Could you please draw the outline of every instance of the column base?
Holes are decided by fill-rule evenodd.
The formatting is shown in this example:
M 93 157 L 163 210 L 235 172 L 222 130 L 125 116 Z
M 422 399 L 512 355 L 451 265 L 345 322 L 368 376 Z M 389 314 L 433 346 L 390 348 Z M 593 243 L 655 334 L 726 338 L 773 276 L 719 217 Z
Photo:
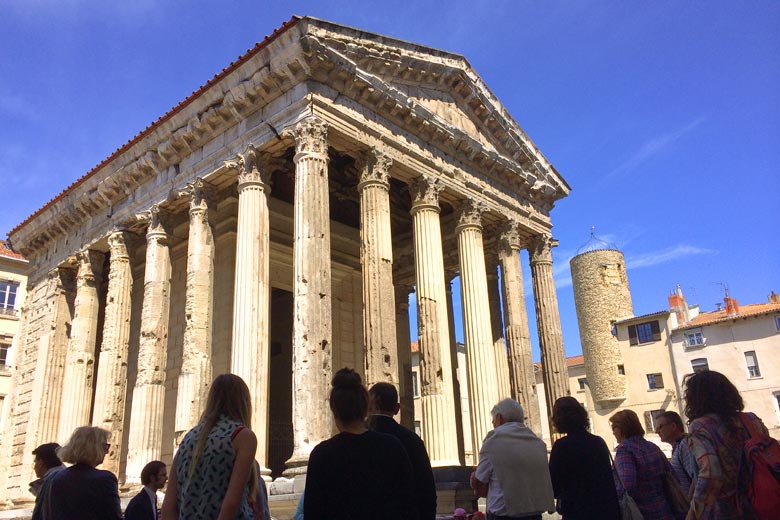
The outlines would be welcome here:
M 302 450 L 296 449 L 290 459 L 285 463 L 287 467 L 282 473 L 283 476 L 287 478 L 292 478 L 297 476 L 306 474 L 309 457 L 311 450 Z

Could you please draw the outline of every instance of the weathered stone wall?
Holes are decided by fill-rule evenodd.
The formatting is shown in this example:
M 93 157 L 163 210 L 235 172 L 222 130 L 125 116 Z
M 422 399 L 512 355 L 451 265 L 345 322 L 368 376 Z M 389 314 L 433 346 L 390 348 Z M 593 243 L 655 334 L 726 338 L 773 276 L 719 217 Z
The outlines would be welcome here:
M 623 254 L 616 250 L 596 250 L 584 253 L 573 258 L 570 262 L 581 342 L 591 394 L 596 404 L 625 399 L 626 395 L 626 387 L 625 376 L 618 373 L 617 365 L 622 363 L 618 338 L 612 334 L 612 322 L 618 319 L 633 316 L 632 303 Z

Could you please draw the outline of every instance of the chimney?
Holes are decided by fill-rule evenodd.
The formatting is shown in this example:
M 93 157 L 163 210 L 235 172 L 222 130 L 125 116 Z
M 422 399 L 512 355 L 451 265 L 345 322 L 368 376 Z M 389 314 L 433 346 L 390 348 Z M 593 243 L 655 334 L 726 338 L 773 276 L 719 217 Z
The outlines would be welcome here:
M 780 295 L 779 295 L 773 291 L 772 290 L 770 294 L 768 297 L 769 302 L 772 303 L 780 303 Z
M 726 308 L 726 312 L 728 317 L 732 317 L 739 314 L 739 308 L 737 300 L 728 296 L 724 297 L 724 301 Z
M 668 298 L 670 311 L 675 312 L 678 323 L 683 324 L 690 321 L 688 306 L 679 283 L 674 291 Z

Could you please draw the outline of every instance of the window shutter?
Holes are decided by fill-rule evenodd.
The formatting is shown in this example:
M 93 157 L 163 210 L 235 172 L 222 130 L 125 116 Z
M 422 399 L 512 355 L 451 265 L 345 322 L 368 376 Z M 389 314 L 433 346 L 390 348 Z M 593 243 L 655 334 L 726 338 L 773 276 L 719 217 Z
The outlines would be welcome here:
M 661 338 L 659 322 L 658 321 L 654 321 L 652 322 L 651 323 L 651 329 L 653 336 L 653 340 L 658 342 Z
M 638 343 L 636 326 L 631 324 L 628 328 L 629 337 L 629 341 L 630 345 L 637 345 Z

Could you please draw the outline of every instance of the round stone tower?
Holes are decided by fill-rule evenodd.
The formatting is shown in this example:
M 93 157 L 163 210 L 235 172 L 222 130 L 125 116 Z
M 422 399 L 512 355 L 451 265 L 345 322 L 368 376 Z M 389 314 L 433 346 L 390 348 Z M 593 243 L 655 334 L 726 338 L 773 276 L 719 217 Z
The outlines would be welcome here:
M 600 406 L 625 399 L 626 395 L 625 377 L 618 368 L 622 363 L 618 340 L 614 333 L 614 321 L 633 316 L 632 302 L 623 254 L 615 246 L 597 238 L 592 232 L 590 240 L 577 251 L 577 255 L 570 262 L 576 309 L 588 383 L 593 400 Z

